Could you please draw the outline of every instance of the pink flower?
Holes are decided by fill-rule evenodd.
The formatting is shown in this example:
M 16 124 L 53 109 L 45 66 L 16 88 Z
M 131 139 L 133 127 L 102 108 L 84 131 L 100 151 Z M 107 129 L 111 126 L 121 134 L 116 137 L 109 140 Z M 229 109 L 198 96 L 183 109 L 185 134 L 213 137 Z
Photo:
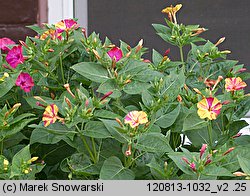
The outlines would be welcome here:
M 22 72 L 18 77 L 16 81 L 16 85 L 18 86 L 26 92 L 30 92 L 31 88 L 34 86 L 34 82 L 32 77 L 27 73 Z
M 111 59 L 113 59 L 117 62 L 123 57 L 122 50 L 121 49 L 117 47 L 114 47 L 110 50 L 109 50 L 107 54 L 109 55 Z
M 8 38 L 4 38 L 6 37 L 0 39 L 0 49 L 4 51 L 9 51 L 10 49 L 9 50 L 8 45 L 14 45 L 15 43 L 15 42 Z
M 22 52 L 22 46 L 20 45 L 18 46 L 14 46 L 8 53 L 6 57 L 6 60 L 12 68 L 16 68 L 18 65 L 23 63 L 24 62 L 24 58 Z

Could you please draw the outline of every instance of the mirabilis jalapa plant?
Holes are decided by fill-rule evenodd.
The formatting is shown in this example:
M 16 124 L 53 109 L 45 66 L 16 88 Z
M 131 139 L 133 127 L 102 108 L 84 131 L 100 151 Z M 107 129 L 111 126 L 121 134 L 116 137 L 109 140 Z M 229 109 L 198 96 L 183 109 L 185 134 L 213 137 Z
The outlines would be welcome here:
M 242 119 L 250 109 L 250 96 L 244 93 L 245 81 L 250 77 L 243 65 L 238 65 L 236 61 L 226 59 L 229 50 L 220 51 L 218 47 L 226 38 L 220 38 L 216 44 L 199 37 L 206 29 L 196 25 L 185 25 L 178 22 L 177 13 L 183 5 L 179 4 L 161 10 L 167 17 L 164 24 L 152 24 L 158 35 L 166 42 L 178 47 L 180 51 L 180 61 L 172 61 L 169 56 L 171 50 L 167 50 L 163 55 L 153 49 L 152 61 L 142 58 L 146 50 L 141 39 L 134 48 L 121 40 L 120 46 L 114 45 L 107 37 L 103 43 L 95 32 L 87 36 L 84 28 L 80 28 L 75 19 L 65 19 L 54 25 L 45 24 L 43 28 L 35 26 L 29 27 L 37 32 L 37 36 L 28 38 L 18 44 L 7 38 L 0 38 L 1 55 L 0 60 L 0 102 L 1 106 L 0 121 L 0 179 L 124 179 L 128 180 L 137 179 L 244 179 L 250 176 L 249 136 L 239 134 L 240 130 L 248 124 Z M 186 55 L 182 48 L 188 45 L 192 47 Z M 189 139 L 190 143 L 186 143 L 185 137 Z

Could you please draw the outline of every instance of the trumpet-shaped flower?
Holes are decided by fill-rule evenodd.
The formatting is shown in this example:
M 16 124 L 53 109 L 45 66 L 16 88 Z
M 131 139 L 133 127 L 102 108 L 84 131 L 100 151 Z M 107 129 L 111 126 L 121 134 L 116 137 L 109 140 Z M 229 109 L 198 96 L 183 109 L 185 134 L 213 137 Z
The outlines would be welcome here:
M 122 55 L 122 50 L 121 49 L 117 47 L 114 47 L 110 50 L 109 50 L 107 54 L 108 54 L 110 58 L 115 60 L 117 62 L 122 58 L 123 54 Z
M 24 62 L 24 58 L 22 52 L 22 47 L 20 44 L 19 46 L 15 46 L 10 50 L 9 51 L 6 57 L 6 60 L 9 65 L 13 68 L 16 68 L 18 65 L 23 63 Z
M 132 111 L 128 113 L 125 117 L 124 122 L 125 124 L 129 124 L 132 128 L 134 128 L 140 125 L 140 124 L 144 124 L 148 122 L 147 114 L 145 112 L 141 111 Z
M 0 39 L 0 49 L 4 51 L 8 51 L 11 50 L 7 47 L 10 45 L 14 45 L 15 43 L 15 42 L 8 38 L 4 38 L 6 37 Z
M 245 82 L 244 83 L 240 77 L 235 78 L 235 77 L 231 78 L 227 78 L 225 79 L 226 85 L 225 83 L 225 88 L 227 92 L 231 92 L 235 91 L 240 90 L 246 87 L 248 85 Z
M 183 4 L 177 4 L 176 6 L 172 6 L 172 4 L 170 7 L 166 7 L 166 8 L 162 10 L 162 14 L 163 13 L 169 14 L 168 15 L 171 22 L 173 18 L 175 25 L 177 22 L 176 17 L 176 13 L 181 9 L 182 5 Z
M 32 77 L 27 73 L 22 72 L 21 74 L 20 72 L 20 74 L 16 80 L 16 83 L 14 83 L 26 92 L 30 92 L 31 88 L 34 86 L 34 82 Z
M 214 97 L 207 97 L 209 98 L 204 98 L 197 104 L 198 110 L 198 114 L 202 120 L 203 119 L 208 118 L 209 120 L 213 120 L 216 119 L 219 114 L 222 107 L 222 105 L 218 99 Z
M 59 30 L 50 29 L 46 31 L 40 36 L 41 41 L 42 40 L 44 40 L 48 37 L 49 37 L 53 40 L 57 39 L 61 40 L 62 39 L 61 32 L 57 31 Z
M 44 122 L 44 126 L 46 127 L 51 124 L 55 123 L 58 118 L 58 114 L 57 116 L 59 110 L 57 106 L 54 104 L 50 104 L 52 105 L 49 105 L 46 107 L 44 112 L 43 115 L 42 121 Z
M 59 32 L 68 31 L 72 29 L 74 29 L 78 28 L 78 25 L 76 21 L 72 19 L 67 19 L 63 20 L 55 24 L 55 26 Z

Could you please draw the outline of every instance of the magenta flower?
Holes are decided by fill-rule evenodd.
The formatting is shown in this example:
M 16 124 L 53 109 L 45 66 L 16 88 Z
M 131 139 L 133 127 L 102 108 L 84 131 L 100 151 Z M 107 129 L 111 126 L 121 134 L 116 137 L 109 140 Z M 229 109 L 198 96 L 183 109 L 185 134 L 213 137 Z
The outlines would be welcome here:
M 200 150 L 200 158 L 202 158 L 202 156 L 205 152 L 207 147 L 207 144 L 203 144 Z
M 26 92 L 30 92 L 31 88 L 34 86 L 34 82 L 32 77 L 27 73 L 21 72 L 16 81 L 16 85 L 18 86 Z
M 10 49 L 9 50 L 8 45 L 14 45 L 15 43 L 15 42 L 8 38 L 4 37 L 5 38 L 1 38 L 0 41 L 0 49 L 4 51 L 9 51 Z
M 117 47 L 114 47 L 110 50 L 109 50 L 107 54 L 109 55 L 111 59 L 113 59 L 117 62 L 122 58 L 123 54 L 122 55 L 122 50 L 121 49 Z
M 55 24 L 55 26 L 60 34 L 62 32 L 64 31 L 68 31 L 72 29 L 77 29 L 78 27 L 78 25 L 76 21 L 72 19 L 67 19 L 63 20 Z
M 22 52 L 22 46 L 20 45 L 18 46 L 14 46 L 8 53 L 6 57 L 6 60 L 12 68 L 16 68 L 18 65 L 23 63 L 24 62 L 24 58 Z

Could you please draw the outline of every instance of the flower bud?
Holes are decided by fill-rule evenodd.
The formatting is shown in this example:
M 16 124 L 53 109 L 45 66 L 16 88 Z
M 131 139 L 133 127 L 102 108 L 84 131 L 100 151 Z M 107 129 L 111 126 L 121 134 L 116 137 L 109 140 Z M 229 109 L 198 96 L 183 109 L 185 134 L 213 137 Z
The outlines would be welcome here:
M 186 157 L 182 157 L 183 162 L 184 160 L 189 166 L 190 164 L 190 163 Z
M 207 144 L 203 144 L 200 150 L 200 159 L 201 159 L 206 150 L 207 146 Z
M 65 97 L 65 101 L 70 109 L 72 108 L 72 105 L 70 101 L 67 97 Z
M 190 166 L 190 167 L 194 172 L 198 171 L 196 169 L 196 167 L 195 163 L 191 163 Z
M 219 39 L 215 45 L 216 46 L 217 46 L 225 41 L 225 37 L 223 37 Z
M 235 149 L 235 147 L 232 147 L 230 148 L 225 152 L 221 155 L 224 156 L 226 155 Z
M 168 55 L 170 52 L 170 48 L 168 48 L 165 52 L 163 56 L 168 56 Z
M 69 93 L 74 99 L 75 97 L 75 96 L 72 92 L 70 88 L 70 85 L 68 84 L 64 84 L 64 86 Z
M 235 172 L 232 174 L 238 177 L 246 176 L 248 175 L 242 172 Z
M 119 118 L 115 118 L 116 122 L 122 127 L 124 127 L 122 123 Z
M 97 60 L 98 59 L 99 60 L 100 58 L 101 60 L 101 58 L 98 52 L 94 49 L 92 50 Z
M 110 96 L 113 92 L 111 91 L 107 93 L 99 100 L 102 101 Z

